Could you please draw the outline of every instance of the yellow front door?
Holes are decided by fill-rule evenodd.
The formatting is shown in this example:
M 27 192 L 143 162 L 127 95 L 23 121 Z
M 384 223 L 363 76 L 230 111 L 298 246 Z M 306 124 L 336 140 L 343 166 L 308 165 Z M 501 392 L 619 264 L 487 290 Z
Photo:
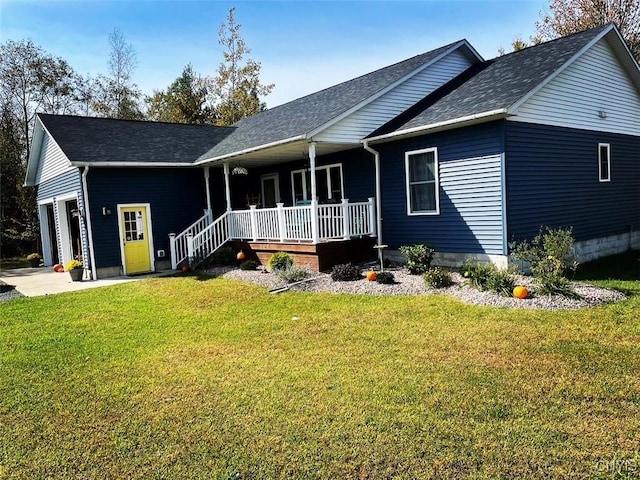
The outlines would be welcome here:
M 122 207 L 120 210 L 120 232 L 123 237 L 122 240 L 125 271 L 126 274 L 131 274 L 147 272 L 151 271 L 151 264 L 147 207 L 141 206 L 135 206 L 133 207 Z

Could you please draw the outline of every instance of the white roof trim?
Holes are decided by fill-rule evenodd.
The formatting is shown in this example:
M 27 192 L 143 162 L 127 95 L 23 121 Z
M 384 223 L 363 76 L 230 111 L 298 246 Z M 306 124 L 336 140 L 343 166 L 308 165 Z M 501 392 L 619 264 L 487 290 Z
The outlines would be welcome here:
M 26 187 L 31 187 L 36 185 L 35 183 L 41 152 L 44 135 L 46 133 L 63 155 L 67 162 L 67 166 L 72 166 L 72 164 L 64 151 L 43 124 L 38 115 L 36 115 L 36 121 L 34 127 L 34 131 L 30 153 L 28 161 L 24 185 Z
M 448 49 L 430 61 L 422 65 L 403 77 L 374 94 L 348 110 L 330 120 L 324 124 L 307 133 L 307 138 L 312 138 L 333 125 L 377 99 L 391 90 L 424 70 L 435 63 L 461 47 L 466 46 L 472 55 L 476 57 L 480 62 L 484 61 L 483 57 L 472 47 L 466 39 L 463 39 L 453 45 Z
M 200 165 L 208 163 L 218 162 L 225 159 L 229 159 L 235 157 L 280 145 L 287 143 L 292 143 L 296 141 L 303 140 L 307 139 L 306 135 L 298 135 L 300 136 L 291 137 L 286 139 L 273 142 L 266 144 L 259 145 L 255 147 L 251 147 L 246 149 L 215 157 L 208 158 L 196 161 L 190 166 L 196 165 Z
M 442 129 L 464 123 L 480 123 L 477 121 L 487 121 L 492 119 L 505 118 L 508 114 L 507 109 L 503 108 L 462 117 L 417 127 L 410 128 L 368 138 L 360 142 L 377 143 L 398 137 L 410 136 L 431 130 L 438 129 Z
M 517 114 L 517 111 L 520 107 L 524 103 L 536 94 L 579 58 L 581 56 L 613 29 L 615 28 L 612 23 L 599 34 L 554 72 L 548 76 L 531 90 L 508 108 L 509 114 Z

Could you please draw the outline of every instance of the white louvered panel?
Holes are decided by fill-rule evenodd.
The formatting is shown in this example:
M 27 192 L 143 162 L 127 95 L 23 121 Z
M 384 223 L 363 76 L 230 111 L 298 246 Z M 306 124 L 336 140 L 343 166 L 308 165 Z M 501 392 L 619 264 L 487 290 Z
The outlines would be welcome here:
M 605 39 L 602 39 L 547 85 L 521 106 L 516 116 L 511 119 L 517 121 L 633 135 L 640 135 L 640 95 L 617 60 Z M 599 111 L 606 111 L 606 119 L 599 118 Z
M 355 143 L 375 130 L 459 74 L 472 64 L 460 51 L 456 50 L 375 100 L 359 109 L 315 137 L 319 141 L 346 143 Z
M 38 167 L 35 184 L 39 184 L 69 171 L 73 169 L 65 155 L 55 142 L 51 138 L 47 132 L 44 135 Z

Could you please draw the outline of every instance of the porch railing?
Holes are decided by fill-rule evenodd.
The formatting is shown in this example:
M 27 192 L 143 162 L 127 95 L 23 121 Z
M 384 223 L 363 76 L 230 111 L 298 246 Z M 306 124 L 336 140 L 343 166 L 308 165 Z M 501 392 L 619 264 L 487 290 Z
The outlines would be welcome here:
M 254 206 L 247 210 L 228 211 L 220 217 L 202 228 L 193 225 L 179 235 L 171 239 L 172 267 L 176 268 L 183 261 L 188 258 L 204 258 L 211 254 L 229 240 L 239 240 L 285 242 L 315 242 L 338 239 L 348 239 L 355 236 L 376 236 L 375 202 L 372 197 L 365 202 L 349 203 L 347 199 L 338 204 L 319 205 L 315 204 L 301 206 L 285 207 L 281 202 L 274 208 L 258 209 Z M 313 218 L 317 218 L 317 228 L 313 228 Z
M 169 235 L 170 239 L 171 263 L 172 269 L 176 269 L 183 262 L 189 258 L 188 243 L 188 237 L 191 236 L 196 235 L 205 229 L 212 221 L 212 214 L 210 210 L 206 210 L 203 216 L 178 235 L 172 233 Z

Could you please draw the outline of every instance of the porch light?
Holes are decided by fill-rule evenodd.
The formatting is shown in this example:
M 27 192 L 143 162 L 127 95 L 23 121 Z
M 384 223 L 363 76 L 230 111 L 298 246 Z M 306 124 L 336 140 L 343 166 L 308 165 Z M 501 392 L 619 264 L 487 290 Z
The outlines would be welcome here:
M 238 165 L 239 166 L 234 167 L 231 173 L 233 175 L 248 175 L 248 173 L 247 169 L 243 167 Z

